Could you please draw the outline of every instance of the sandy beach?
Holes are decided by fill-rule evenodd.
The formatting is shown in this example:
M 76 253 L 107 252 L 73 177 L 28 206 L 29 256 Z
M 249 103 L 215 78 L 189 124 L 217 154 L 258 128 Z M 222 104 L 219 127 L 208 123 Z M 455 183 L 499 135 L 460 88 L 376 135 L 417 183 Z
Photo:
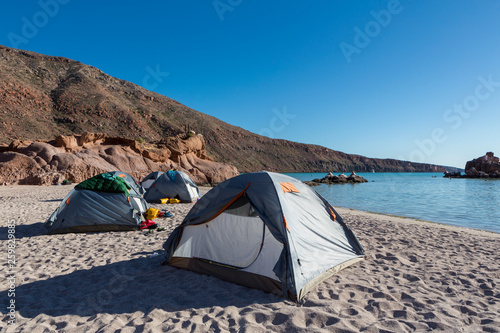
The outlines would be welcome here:
M 0 191 L 0 235 L 2 247 L 2 280 L 0 292 L 2 318 L 0 325 L 2 331 L 51 332 L 157 332 L 161 331 L 198 332 L 409 332 L 434 331 L 457 332 L 500 332 L 500 234 L 447 226 L 408 219 L 339 208 L 339 212 L 365 248 L 368 259 L 346 269 L 314 288 L 299 305 L 274 295 L 219 280 L 215 278 L 161 265 L 164 253 L 162 246 L 171 231 L 180 223 L 193 204 L 153 205 L 158 208 L 171 210 L 175 217 L 157 219 L 158 224 L 167 230 L 147 235 L 140 231 L 81 234 L 47 235 L 43 224 L 72 186 L 1 186 Z M 9 268 L 7 264 L 9 222 L 15 220 L 15 296 L 10 291 Z M 7 307 L 15 300 L 15 324 L 7 325 L 10 318 Z

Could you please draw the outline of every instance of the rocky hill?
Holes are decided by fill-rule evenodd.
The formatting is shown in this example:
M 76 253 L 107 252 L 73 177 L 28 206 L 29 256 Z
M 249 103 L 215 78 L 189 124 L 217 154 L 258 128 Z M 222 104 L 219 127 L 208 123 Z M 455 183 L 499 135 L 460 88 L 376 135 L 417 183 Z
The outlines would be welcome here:
M 318 146 L 268 138 L 250 132 L 189 108 L 165 96 L 152 92 L 132 83 L 109 76 L 98 69 L 66 58 L 49 56 L 0 46 L 0 144 L 8 144 L 14 140 L 51 140 L 58 134 L 69 135 L 91 132 L 105 133 L 112 137 L 121 137 L 140 141 L 153 142 L 183 134 L 186 125 L 204 136 L 208 155 L 220 162 L 233 164 L 242 172 L 263 170 L 287 172 L 308 172 L 381 171 L 394 172 L 445 171 L 445 167 L 390 159 L 373 159 L 357 155 L 351 155 Z

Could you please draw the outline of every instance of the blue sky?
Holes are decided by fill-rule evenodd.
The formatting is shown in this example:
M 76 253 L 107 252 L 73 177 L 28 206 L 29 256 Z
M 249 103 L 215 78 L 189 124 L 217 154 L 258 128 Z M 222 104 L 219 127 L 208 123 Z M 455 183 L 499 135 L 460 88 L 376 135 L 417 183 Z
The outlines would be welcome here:
M 300 142 L 317 144 L 349 153 L 381 158 L 392 158 L 463 167 L 466 161 L 492 150 L 500 156 L 500 2 L 492 0 L 478 1 L 295 1 L 220 0 L 212 1 L 177 0 L 153 1 L 104 1 L 43 0 L 4 3 L 0 16 L 0 44 L 41 53 L 71 58 L 96 67 L 113 76 L 133 82 L 177 100 L 185 105 L 256 133 Z M 157 71 L 157 80 L 150 74 Z

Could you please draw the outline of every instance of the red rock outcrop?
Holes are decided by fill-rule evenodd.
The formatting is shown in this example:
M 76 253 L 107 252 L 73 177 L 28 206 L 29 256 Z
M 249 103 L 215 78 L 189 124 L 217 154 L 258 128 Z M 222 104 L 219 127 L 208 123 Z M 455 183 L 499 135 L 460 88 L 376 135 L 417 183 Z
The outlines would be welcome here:
M 465 172 L 467 176 L 475 178 L 475 177 L 490 178 L 500 178 L 500 159 L 497 157 L 495 157 L 493 152 L 489 152 L 483 156 L 473 160 L 466 162 Z
M 0 184 L 23 184 L 44 185 L 61 183 L 65 179 L 75 182 L 80 182 L 99 173 L 118 170 L 128 173 L 140 180 L 151 171 L 166 171 L 173 168 L 187 172 L 197 184 L 216 184 L 239 174 L 236 167 L 212 161 L 206 154 L 204 137 L 200 135 L 195 135 L 185 139 L 179 136 L 153 143 L 140 143 L 134 140 L 117 137 L 111 137 L 101 133 L 86 133 L 80 135 L 58 136 L 55 140 L 47 142 L 43 141 L 27 142 L 16 140 L 8 146 L 0 147 Z

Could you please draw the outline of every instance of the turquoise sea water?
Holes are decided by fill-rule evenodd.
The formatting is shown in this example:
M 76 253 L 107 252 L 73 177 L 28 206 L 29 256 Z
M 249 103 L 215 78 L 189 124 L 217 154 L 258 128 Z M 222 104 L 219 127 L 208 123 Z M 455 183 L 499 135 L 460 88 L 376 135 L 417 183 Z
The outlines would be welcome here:
M 404 216 L 423 220 L 476 229 L 500 232 L 500 180 L 462 179 L 451 179 L 443 178 L 443 173 L 358 173 L 370 182 L 359 184 L 329 185 L 322 184 L 313 188 L 335 206 L 351 208 L 359 210 Z M 287 173 L 291 176 L 303 181 L 324 177 L 327 173 Z

